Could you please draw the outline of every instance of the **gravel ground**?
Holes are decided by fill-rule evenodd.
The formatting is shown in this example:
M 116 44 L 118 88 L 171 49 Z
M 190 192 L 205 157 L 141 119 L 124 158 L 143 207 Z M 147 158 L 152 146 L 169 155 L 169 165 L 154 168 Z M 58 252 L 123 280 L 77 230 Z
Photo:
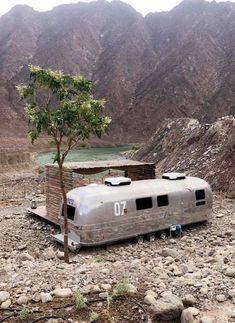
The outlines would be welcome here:
M 58 228 L 26 213 L 25 208 L 28 202 L 16 202 L 11 205 L 0 207 L 0 305 L 1 303 L 1 291 L 8 292 L 11 304 L 22 304 L 33 302 L 40 304 L 42 292 L 53 296 L 55 290 L 67 288 L 70 292 L 80 288 L 84 294 L 92 291 L 98 293 L 104 291 L 108 285 L 112 286 L 124 278 L 128 278 L 134 293 L 138 293 L 144 297 L 145 292 L 151 290 L 157 300 L 165 291 L 170 291 L 182 299 L 185 295 L 189 294 L 195 298 L 193 305 L 200 311 L 191 322 L 235 322 L 235 204 L 233 200 L 224 199 L 222 204 L 220 199 L 215 196 L 213 216 L 209 223 L 191 226 L 185 230 L 182 238 L 175 239 L 157 240 L 153 242 L 146 242 L 139 245 L 129 241 L 102 248 L 89 248 L 70 254 L 70 264 L 64 264 L 62 257 L 62 247 L 51 239 L 51 235 L 60 232 Z

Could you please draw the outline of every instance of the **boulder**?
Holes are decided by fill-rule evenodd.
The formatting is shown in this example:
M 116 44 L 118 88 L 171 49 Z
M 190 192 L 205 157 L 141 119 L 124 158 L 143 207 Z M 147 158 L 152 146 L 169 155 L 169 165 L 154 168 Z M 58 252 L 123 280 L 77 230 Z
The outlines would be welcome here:
M 173 258 L 180 258 L 180 256 L 179 252 L 173 249 L 167 248 L 163 248 L 161 254 L 162 256 L 167 257 L 169 256 Z
M 16 302 L 18 305 L 25 305 L 29 302 L 29 298 L 25 295 L 23 295 L 19 297 Z
M 145 304 L 150 305 L 154 304 L 156 301 L 155 297 L 151 294 L 147 294 L 144 298 L 144 302 Z
M 215 318 L 210 316 L 203 316 L 201 319 L 200 323 L 215 323 Z
M 10 296 L 9 292 L 4 291 L 0 291 L 0 304 L 1 304 L 10 298 Z
M 187 310 L 189 309 L 184 309 L 182 312 L 180 322 L 183 323 L 195 323 L 195 321 L 191 312 L 192 311 Z
M 225 275 L 229 277 L 235 278 L 235 268 L 229 267 L 225 269 L 224 274 Z
M 101 286 L 102 290 L 109 291 L 113 288 L 112 287 L 111 284 L 101 284 Z
M 52 247 L 49 247 L 45 249 L 43 253 L 43 257 L 45 260 L 49 260 L 54 259 L 56 255 L 55 252 Z
M 192 316 L 196 316 L 199 315 L 200 312 L 197 308 L 193 307 L 188 307 L 187 310 L 191 312 Z
M 128 286 L 128 291 L 129 293 L 133 293 L 133 294 L 137 293 L 137 289 L 134 285 L 129 283 Z
M 54 295 L 58 297 L 63 298 L 69 297 L 73 295 L 72 290 L 69 288 L 59 288 L 55 289 L 52 293 Z
M 10 307 L 11 305 L 11 300 L 9 299 L 7 300 L 1 304 L 1 308 L 4 309 L 6 309 Z
M 196 298 L 192 295 L 191 294 L 187 294 L 183 297 L 182 301 L 185 307 L 186 306 L 190 306 L 196 304 L 197 302 Z
M 222 302 L 226 301 L 226 296 L 222 294 L 218 294 L 217 296 L 216 294 L 216 299 L 218 302 Z
M 157 318 L 168 321 L 171 320 L 178 318 L 181 314 L 184 308 L 184 306 L 180 298 L 173 294 L 169 294 L 169 295 L 164 296 L 157 300 L 156 301 L 155 303 L 151 305 L 151 309 L 156 316 Z
M 64 259 L 64 252 L 60 251 L 57 251 L 56 255 L 58 259 L 64 260 L 62 259 Z
M 235 289 L 230 289 L 228 292 L 229 297 L 231 298 L 235 298 Z
M 18 255 L 17 260 L 22 261 L 22 262 L 25 261 L 33 261 L 34 259 L 34 257 L 27 253 L 22 253 Z
M 41 298 L 42 303 L 47 303 L 52 301 L 53 299 L 50 293 L 46 293 L 42 292 L 40 295 L 40 300 Z
M 107 299 L 109 297 L 109 293 L 106 291 L 107 292 L 103 292 L 99 293 L 99 297 L 102 299 Z
M 145 293 L 146 297 L 147 295 L 151 295 L 155 298 L 159 297 L 158 296 L 158 295 L 155 291 L 151 290 L 147 290 Z

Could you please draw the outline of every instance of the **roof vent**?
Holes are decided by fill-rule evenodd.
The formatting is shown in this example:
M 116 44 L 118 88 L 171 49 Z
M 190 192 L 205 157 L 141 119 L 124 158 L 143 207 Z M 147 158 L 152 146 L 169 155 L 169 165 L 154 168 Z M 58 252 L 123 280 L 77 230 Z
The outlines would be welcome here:
M 179 180 L 186 179 L 186 175 L 183 173 L 179 173 L 174 172 L 170 173 L 164 173 L 162 176 L 163 179 L 174 180 Z
M 111 178 L 106 178 L 105 181 L 105 185 L 110 186 L 120 186 L 129 185 L 131 184 L 131 180 L 130 178 L 122 177 L 109 177 Z

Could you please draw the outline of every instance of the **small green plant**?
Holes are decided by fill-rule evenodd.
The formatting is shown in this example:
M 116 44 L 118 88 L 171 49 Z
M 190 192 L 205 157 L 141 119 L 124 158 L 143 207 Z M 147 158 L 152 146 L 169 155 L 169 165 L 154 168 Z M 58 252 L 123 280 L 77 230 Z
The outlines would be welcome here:
M 22 310 L 19 312 L 19 314 L 20 320 L 24 321 L 28 320 L 31 314 L 32 314 L 32 310 L 31 308 L 27 306 L 23 306 Z
M 107 294 L 107 309 L 104 311 L 108 317 L 109 323 L 116 323 L 118 322 L 112 315 L 111 317 L 110 310 L 110 305 L 113 300 L 113 295 L 109 295 L 108 291 Z
M 106 262 L 106 259 L 100 256 L 96 257 L 95 261 L 98 263 L 105 262 Z
M 110 308 L 110 303 L 112 302 L 113 298 L 113 296 L 111 295 L 109 295 L 108 291 L 107 294 L 107 299 L 106 297 L 107 303 L 107 307 L 108 313 Z
M 87 300 L 81 293 L 79 289 L 75 292 L 74 296 L 76 309 L 79 310 L 80 310 L 87 307 Z
M 89 323 L 91 323 L 97 321 L 100 316 L 100 314 L 95 312 L 92 312 L 90 316 Z
M 112 296 L 114 297 L 123 296 L 129 292 L 129 283 L 128 279 L 124 278 L 126 279 L 124 279 L 118 283 L 116 285 L 113 290 Z

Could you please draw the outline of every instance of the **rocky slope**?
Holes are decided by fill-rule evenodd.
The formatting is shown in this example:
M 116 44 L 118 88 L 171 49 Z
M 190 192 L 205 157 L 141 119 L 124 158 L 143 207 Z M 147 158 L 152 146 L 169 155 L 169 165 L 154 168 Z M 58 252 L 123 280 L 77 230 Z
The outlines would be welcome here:
M 225 191 L 231 195 L 235 196 L 235 173 L 234 169 L 235 161 L 235 118 L 231 116 L 227 116 L 222 118 L 211 124 L 202 124 L 195 119 L 183 118 L 166 120 L 158 129 L 152 137 L 141 149 L 134 153 L 133 158 L 139 160 L 152 162 L 156 163 L 156 168 L 158 173 L 170 171 L 181 171 L 204 178 L 209 181 L 213 189 Z
M 182 316 L 191 316 L 189 321 L 181 317 L 181 323 L 222 323 L 235 322 L 235 293 L 234 284 L 235 274 L 234 233 L 235 223 L 234 218 L 235 206 L 233 201 L 228 199 L 221 200 L 220 196 L 215 196 L 213 215 L 208 224 L 193 226 L 185 230 L 182 238 L 175 239 L 157 240 L 151 243 L 147 242 L 138 245 L 130 242 L 108 246 L 106 250 L 102 248 L 87 248 L 71 255 L 71 264 L 65 264 L 62 259 L 63 255 L 61 247 L 52 241 L 50 236 L 59 230 L 55 227 L 36 218 L 26 215 L 23 205 L 15 207 L 0 208 L 0 319 L 14 313 L 12 309 L 22 309 L 22 305 L 26 304 L 30 308 L 44 311 L 39 315 L 61 315 L 61 311 L 56 313 L 56 307 L 68 304 L 72 304 L 63 312 L 63 316 L 73 323 L 77 322 L 78 312 L 75 320 L 72 308 L 74 303 L 73 294 L 78 288 L 86 297 L 102 299 L 111 293 L 113 286 L 124 278 L 128 278 L 132 293 L 130 297 L 138 300 L 145 308 L 149 317 L 149 322 L 162 322 L 159 318 L 172 318 L 180 315 L 184 308 L 190 308 Z M 106 306 L 99 303 L 94 310 L 99 312 L 105 310 Z M 144 321 L 128 320 L 124 317 L 121 322 L 142 322 Z M 10 322 L 18 322 L 16 315 Z M 58 298 L 62 298 L 62 302 L 58 304 Z M 127 314 L 123 308 L 123 315 Z M 171 320 L 167 322 L 180 322 Z
M 95 81 L 95 95 L 107 99 L 106 111 L 113 119 L 110 135 L 117 142 L 137 141 L 149 137 L 164 118 L 171 117 L 193 116 L 203 121 L 211 121 L 220 116 L 233 113 L 235 105 L 234 97 L 235 7 L 233 3 L 211 3 L 201 0 L 186 0 L 168 13 L 149 14 L 144 18 L 131 7 L 120 1 L 110 2 L 101 0 L 96 2 L 75 4 L 59 6 L 49 12 L 40 13 L 27 6 L 17 6 L 0 18 L 0 95 L 1 101 L 0 108 L 1 118 L 0 135 L 25 136 L 26 122 L 22 106 L 15 91 L 15 84 L 26 81 L 28 76 L 27 64 L 31 63 L 53 68 L 61 69 L 69 73 L 79 73 Z

